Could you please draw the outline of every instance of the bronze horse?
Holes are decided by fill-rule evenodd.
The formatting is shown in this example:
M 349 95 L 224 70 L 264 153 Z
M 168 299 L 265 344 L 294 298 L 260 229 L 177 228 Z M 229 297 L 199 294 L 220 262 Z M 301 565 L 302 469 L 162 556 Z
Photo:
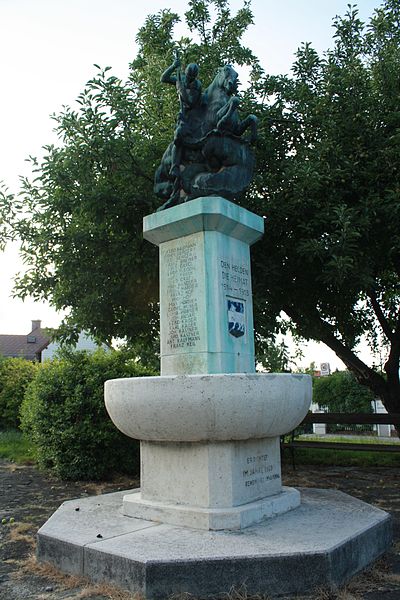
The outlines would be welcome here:
M 257 133 L 257 119 L 253 114 L 241 121 L 238 112 L 239 98 L 236 96 L 239 76 L 230 64 L 219 69 L 213 81 L 202 94 L 200 101 L 183 115 L 179 116 L 177 131 L 183 132 L 170 143 L 155 174 L 155 193 L 165 201 L 160 210 L 179 204 L 200 196 L 218 195 L 232 199 L 243 191 L 249 185 L 254 165 L 254 159 L 250 144 L 255 141 Z M 180 156 L 179 175 L 177 176 L 173 158 L 176 154 L 176 144 L 180 144 Z M 251 139 L 245 139 L 240 136 L 249 128 Z

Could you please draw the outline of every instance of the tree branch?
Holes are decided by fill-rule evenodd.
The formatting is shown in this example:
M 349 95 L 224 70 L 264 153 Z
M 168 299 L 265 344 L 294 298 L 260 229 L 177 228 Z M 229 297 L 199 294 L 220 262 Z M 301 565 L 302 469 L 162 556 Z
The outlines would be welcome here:
M 391 328 L 385 316 L 377 299 L 376 295 L 374 291 L 370 291 L 368 294 L 371 304 L 376 316 L 379 323 L 385 336 L 392 342 L 394 341 L 394 333 Z
M 359 382 L 367 386 L 378 396 L 382 398 L 387 394 L 387 383 L 384 377 L 365 364 L 353 351 L 342 343 L 335 335 L 330 325 L 321 319 L 317 311 L 314 310 L 312 320 L 313 324 L 312 329 L 308 323 L 308 331 L 312 338 L 322 342 L 332 349 L 335 353 L 355 376 Z M 301 330 L 303 319 L 292 306 L 286 306 L 282 308 Z

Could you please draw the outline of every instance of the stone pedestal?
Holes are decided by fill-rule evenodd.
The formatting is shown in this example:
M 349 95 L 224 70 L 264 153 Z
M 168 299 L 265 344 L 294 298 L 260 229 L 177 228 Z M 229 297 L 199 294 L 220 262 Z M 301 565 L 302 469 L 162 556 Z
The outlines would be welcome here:
M 141 440 L 141 491 L 126 495 L 123 504 L 124 515 L 203 529 L 239 529 L 294 508 L 300 504 L 300 495 L 295 489 L 282 489 L 279 436 L 291 430 L 304 418 L 311 401 L 311 384 L 309 376 L 255 374 L 255 365 L 250 256 L 250 246 L 262 236 L 265 225 L 262 218 L 222 198 L 206 196 L 144 218 L 144 237 L 160 247 L 160 264 L 161 377 L 107 381 L 105 392 L 107 410 L 117 427 L 127 435 Z
M 294 508 L 300 504 L 300 494 L 294 489 L 282 488 L 281 477 L 279 436 L 291 430 L 304 418 L 309 406 L 311 395 L 311 384 L 309 376 L 285 374 L 235 374 L 222 374 L 173 376 L 111 380 L 106 383 L 105 392 L 107 409 L 116 426 L 130 437 L 141 439 L 141 491 L 126 495 L 123 504 L 124 515 L 204 529 L 239 529 Z
M 38 533 L 38 557 L 70 573 L 86 576 L 95 581 L 115 583 L 150 600 L 161 600 L 173 594 L 189 594 L 201 598 L 226 595 L 231 588 L 245 585 L 248 593 L 273 596 L 309 593 L 320 586 L 337 587 L 382 554 L 391 542 L 391 521 L 388 514 L 335 490 L 298 490 L 282 487 L 279 451 L 279 436 L 294 429 L 305 417 L 311 401 L 311 377 L 304 375 L 255 373 L 249 246 L 263 234 L 263 220 L 221 198 L 201 198 L 145 218 L 144 237 L 160 246 L 161 278 L 160 282 L 162 375 L 158 377 L 116 379 L 105 383 L 106 407 L 115 425 L 128 436 L 141 440 L 141 489 L 77 500 L 63 504 Z
M 264 219 L 220 197 L 204 197 L 144 218 L 144 238 L 159 246 L 160 268 L 161 375 L 248 372 L 255 372 L 250 253 L 249 247 L 262 236 L 264 229 Z

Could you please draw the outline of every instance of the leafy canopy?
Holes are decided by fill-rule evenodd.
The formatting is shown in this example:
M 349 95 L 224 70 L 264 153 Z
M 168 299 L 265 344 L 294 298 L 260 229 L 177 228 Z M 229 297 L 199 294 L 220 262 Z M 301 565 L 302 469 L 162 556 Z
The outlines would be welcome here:
M 233 16 L 226 0 L 192 0 L 184 18 L 193 37 L 173 41 L 173 27 L 180 20 L 178 15 L 167 10 L 148 17 L 137 35 L 138 53 L 132 63 L 128 81 L 123 82 L 111 73 L 111 67 L 99 68 L 77 99 L 76 107 L 65 106 L 61 114 L 53 115 L 59 140 L 58 146 L 45 146 L 45 155 L 41 161 L 31 157 L 35 179 L 22 179 L 22 193 L 15 198 L 4 190 L 0 195 L 0 235 L 21 239 L 23 258 L 28 271 L 16 280 L 16 295 L 49 300 L 57 310 L 66 310 L 68 314 L 61 332 L 76 338 L 81 330 L 89 331 L 98 338 L 108 340 L 114 337 L 125 337 L 146 349 L 152 348 L 158 332 L 158 268 L 157 249 L 142 239 L 142 218 L 157 208 L 159 202 L 153 194 L 153 176 L 165 149 L 172 138 L 178 105 L 174 90 L 161 84 L 160 75 L 173 60 L 174 50 L 179 48 L 184 63 L 199 61 L 204 83 L 209 83 L 223 60 L 251 66 L 257 62 L 249 49 L 243 47 L 240 40 L 253 18 L 247 3 Z
M 254 248 L 257 330 L 263 332 L 277 327 L 277 316 L 283 309 L 297 335 L 322 341 L 331 347 L 361 381 L 382 397 L 390 410 L 400 410 L 400 391 L 398 374 L 400 351 L 400 179 L 399 163 L 400 145 L 400 31 L 399 27 L 400 5 L 396 1 L 388 0 L 375 12 L 367 28 L 359 19 L 357 9 L 350 6 L 344 17 L 335 17 L 334 47 L 321 56 L 307 43 L 298 50 L 291 76 L 262 75 L 253 85 L 254 111 L 258 110 L 262 130 L 258 150 L 258 171 L 247 206 L 266 216 L 266 235 Z M 353 350 L 363 334 L 367 336 L 372 348 L 383 342 L 388 352 L 384 378 L 359 359 Z

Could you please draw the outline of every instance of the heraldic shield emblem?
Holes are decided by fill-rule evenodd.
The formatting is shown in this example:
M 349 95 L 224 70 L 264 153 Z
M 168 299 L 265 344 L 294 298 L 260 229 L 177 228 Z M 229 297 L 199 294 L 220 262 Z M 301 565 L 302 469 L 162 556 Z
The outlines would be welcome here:
M 228 329 L 229 333 L 235 337 L 242 337 L 245 333 L 245 305 L 243 301 L 232 299 L 227 299 L 228 317 Z

